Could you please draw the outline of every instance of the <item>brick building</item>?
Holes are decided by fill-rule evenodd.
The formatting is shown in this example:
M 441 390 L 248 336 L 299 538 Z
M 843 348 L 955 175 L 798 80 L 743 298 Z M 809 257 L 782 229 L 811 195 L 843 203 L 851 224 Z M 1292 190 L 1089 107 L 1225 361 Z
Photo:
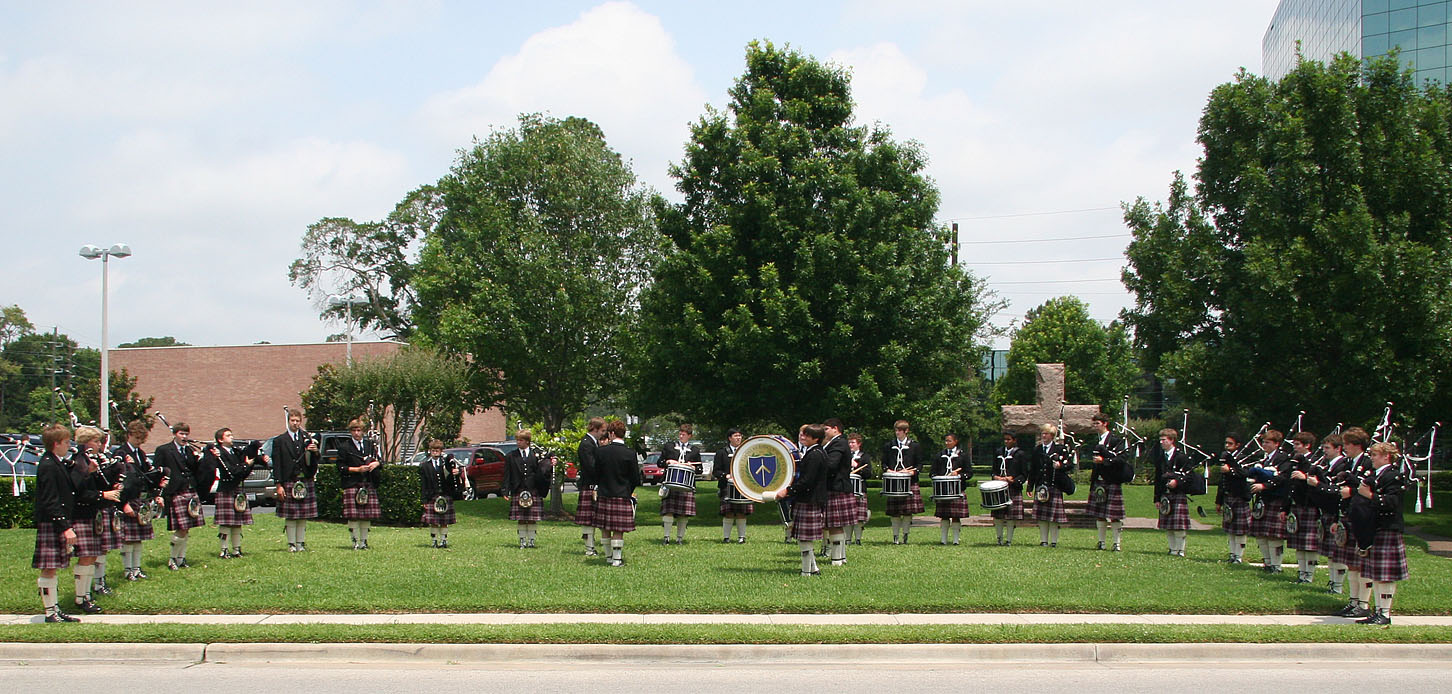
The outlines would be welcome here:
M 136 391 L 144 397 L 155 397 L 153 408 L 163 413 L 170 422 L 187 421 L 195 438 L 211 439 L 211 432 L 226 425 L 239 438 L 261 438 L 276 435 L 285 429 L 283 406 L 300 407 L 300 393 L 310 386 L 320 364 L 331 362 L 341 364 L 346 361 L 347 343 L 334 343 L 222 346 L 180 346 L 112 349 L 109 355 L 111 370 L 124 369 L 137 380 Z M 505 417 L 497 408 L 465 416 L 461 437 L 471 441 L 496 441 L 505 438 Z M 353 342 L 353 359 L 385 356 L 397 351 L 403 344 L 384 341 Z M 168 439 L 164 430 L 154 428 L 150 442 L 153 447 Z

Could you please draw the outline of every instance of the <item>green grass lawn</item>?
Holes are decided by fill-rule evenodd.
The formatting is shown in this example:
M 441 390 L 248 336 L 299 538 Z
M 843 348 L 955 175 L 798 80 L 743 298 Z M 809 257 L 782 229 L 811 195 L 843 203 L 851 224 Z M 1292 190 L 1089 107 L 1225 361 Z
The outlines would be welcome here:
M 538 550 L 520 550 L 502 499 L 460 503 L 460 522 L 450 533 L 451 550 L 432 550 L 425 528 L 374 528 L 369 552 L 353 552 L 343 525 L 311 522 L 308 554 L 288 554 L 280 520 L 265 514 L 247 531 L 245 559 L 220 561 L 211 529 L 194 529 L 189 558 L 194 568 L 176 573 L 165 570 L 166 539 L 146 543 L 145 566 L 152 579 L 136 583 L 122 582 L 119 555 L 111 554 L 110 575 L 118 594 L 100 601 L 111 613 L 474 612 L 907 612 L 1326 613 L 1341 607 L 1345 598 L 1325 594 L 1323 586 L 1295 586 L 1293 573 L 1269 577 L 1252 568 L 1219 564 L 1227 549 L 1220 531 L 1191 532 L 1188 559 L 1168 558 L 1163 532 L 1126 531 L 1124 553 L 1096 552 L 1094 530 L 1065 530 L 1058 550 L 1037 547 L 1037 528 L 1022 527 L 1015 547 L 995 547 L 992 528 L 964 529 L 963 546 L 939 546 L 937 528 L 916 528 L 909 546 L 893 546 L 879 496 L 871 497 L 876 510 L 862 547 L 851 547 L 847 567 L 824 566 L 821 579 L 801 579 L 797 549 L 784 543 L 774 506 L 757 506 L 746 545 L 722 545 L 713 489 L 697 495 L 701 515 L 693 523 L 685 546 L 661 546 L 655 489 L 642 489 L 639 530 L 627 536 L 625 568 L 609 568 L 600 558 L 584 558 L 576 526 L 555 522 L 541 524 Z M 1402 614 L 1452 614 L 1452 561 L 1426 554 L 1422 542 L 1408 541 L 1412 576 L 1398 589 L 1396 612 Z M 0 530 L 0 613 L 39 612 L 30 560 L 34 531 Z M 1127 490 L 1130 515 L 1151 513 L 1147 486 Z M 70 581 L 61 580 L 62 601 L 70 600 Z

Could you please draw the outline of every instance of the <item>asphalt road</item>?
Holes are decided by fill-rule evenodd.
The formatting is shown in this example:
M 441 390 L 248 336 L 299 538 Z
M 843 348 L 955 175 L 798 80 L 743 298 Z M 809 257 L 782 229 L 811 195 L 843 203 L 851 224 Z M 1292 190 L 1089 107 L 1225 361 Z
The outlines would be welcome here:
M 779 665 L 612 665 L 568 660 L 569 646 L 540 645 L 541 651 L 558 651 L 562 664 L 546 666 L 534 663 L 378 665 L 238 664 L 132 664 L 88 663 L 65 666 L 46 664 L 0 666 L 0 677 L 7 691 L 100 691 L 114 688 L 117 682 L 164 682 L 170 691 L 250 691 L 262 683 L 311 694 L 357 694 L 361 692 L 474 692 L 494 686 L 512 691 L 629 693 L 688 690 L 694 694 L 743 691 L 788 692 L 816 689 L 837 694 L 893 691 L 932 692 L 1002 691 L 1085 694 L 1096 692 L 1161 694 L 1196 689 L 1249 692 L 1265 690 L 1269 682 L 1320 693 L 1394 692 L 1398 694 L 1445 693 L 1452 685 L 1452 663 L 1410 663 L 1292 664 L 1258 663 L 1211 666 L 1148 664 L 975 664 L 956 667 L 913 665 L 909 646 L 904 648 L 908 661 L 897 664 L 874 663 L 869 666 Z

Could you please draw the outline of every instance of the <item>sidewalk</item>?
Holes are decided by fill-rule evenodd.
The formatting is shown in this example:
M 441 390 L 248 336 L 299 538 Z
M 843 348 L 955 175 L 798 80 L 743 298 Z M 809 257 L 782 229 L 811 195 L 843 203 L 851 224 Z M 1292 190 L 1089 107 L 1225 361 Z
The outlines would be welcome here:
M 854 614 L 655 614 L 483 613 L 418 613 L 408 614 L 141 615 L 127 614 L 82 615 L 85 623 L 126 625 L 147 624 L 240 624 L 244 625 L 319 624 L 363 625 L 376 624 L 519 625 L 544 624 L 750 624 L 773 625 L 1018 625 L 1063 624 L 1219 625 L 1293 626 L 1351 624 L 1351 620 L 1321 615 L 1224 615 L 1024 613 Z M 1396 614 L 1393 623 L 1399 626 L 1452 626 L 1452 616 Z M 0 624 L 13 625 L 42 622 L 41 615 L 0 615 Z

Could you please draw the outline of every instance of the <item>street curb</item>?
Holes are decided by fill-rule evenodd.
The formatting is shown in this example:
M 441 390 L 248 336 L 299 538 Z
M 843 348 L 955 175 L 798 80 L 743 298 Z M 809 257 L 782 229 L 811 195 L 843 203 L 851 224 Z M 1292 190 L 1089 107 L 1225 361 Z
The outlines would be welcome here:
M 197 643 L 0 643 L 0 663 L 11 664 L 27 664 L 69 662 L 177 662 L 196 663 L 204 661 L 207 644 Z

